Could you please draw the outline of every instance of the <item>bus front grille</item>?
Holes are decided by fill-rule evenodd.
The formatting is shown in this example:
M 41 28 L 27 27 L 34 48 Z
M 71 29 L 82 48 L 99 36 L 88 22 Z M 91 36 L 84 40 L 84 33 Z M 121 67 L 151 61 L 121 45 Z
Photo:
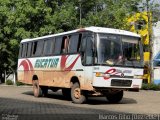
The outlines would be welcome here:
M 116 79 L 112 79 L 111 82 L 111 86 L 119 86 L 130 87 L 132 83 L 132 80 L 124 80 Z

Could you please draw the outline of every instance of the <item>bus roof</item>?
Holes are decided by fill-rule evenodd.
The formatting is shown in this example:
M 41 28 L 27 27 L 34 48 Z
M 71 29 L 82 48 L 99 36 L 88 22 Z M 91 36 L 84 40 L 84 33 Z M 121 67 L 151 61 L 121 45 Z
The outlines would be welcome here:
M 64 32 L 56 34 L 48 35 L 40 37 L 35 38 L 27 39 L 22 40 L 21 42 L 25 42 L 41 39 L 48 38 L 52 37 L 57 36 L 65 35 L 78 32 L 83 31 L 89 31 L 97 33 L 105 33 L 114 34 L 123 35 L 136 37 L 140 37 L 141 36 L 135 33 L 123 30 L 110 28 L 100 27 L 91 26 L 91 27 L 82 28 L 66 32 Z

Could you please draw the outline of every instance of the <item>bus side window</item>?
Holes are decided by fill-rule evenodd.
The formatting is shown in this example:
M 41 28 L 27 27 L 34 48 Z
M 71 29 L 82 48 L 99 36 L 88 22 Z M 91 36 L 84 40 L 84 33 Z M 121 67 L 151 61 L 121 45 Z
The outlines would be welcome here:
M 69 38 L 68 36 L 64 36 L 62 40 L 61 49 L 61 53 L 67 53 L 68 51 Z
M 22 55 L 23 51 L 22 53 L 23 49 L 23 44 L 20 44 L 19 54 L 19 58 L 22 58 Z
M 79 52 L 79 50 L 81 39 L 79 39 L 79 34 L 74 34 L 76 35 L 72 35 L 70 39 L 68 50 L 69 53 L 75 53 Z
M 81 42 L 80 48 L 80 52 L 83 52 L 84 54 L 86 46 L 86 42 L 87 36 L 83 36 Z
M 92 42 L 93 38 L 92 36 L 88 36 L 87 39 L 86 49 L 85 54 L 85 64 L 88 65 L 92 65 L 93 63 L 93 40 Z
M 85 65 L 85 56 L 86 42 L 87 36 L 85 35 L 84 34 L 81 40 L 79 52 L 80 52 L 81 56 L 82 65 Z
M 28 49 L 29 43 L 27 43 L 25 44 L 26 50 L 25 48 L 25 53 L 24 57 L 27 57 Z
M 22 55 L 21 53 L 22 58 L 25 58 L 26 56 L 27 51 L 26 53 L 27 49 L 26 51 L 27 48 L 27 43 L 24 43 L 22 46 Z
M 60 54 L 61 50 L 62 37 L 58 37 L 56 38 L 55 39 L 55 43 L 54 54 Z
M 83 35 L 79 37 L 82 38 L 80 47 L 80 51 L 81 55 L 82 65 L 92 65 L 93 63 L 93 38 L 92 34 L 88 33 L 83 33 Z
M 43 41 L 41 40 L 39 41 L 37 41 L 33 42 L 32 47 L 33 51 L 32 52 L 32 56 L 41 56 L 43 45 Z
M 44 41 L 44 46 L 43 55 L 51 55 L 53 51 L 54 47 L 54 42 L 55 42 L 54 38 L 49 39 Z
M 27 55 L 25 56 L 30 57 L 31 55 L 31 45 L 32 45 L 30 41 L 28 44 L 28 46 Z
M 77 49 L 77 52 L 80 52 L 80 47 L 82 40 L 82 34 L 80 32 L 79 37 Z
M 36 56 L 35 55 L 37 48 L 37 41 L 36 41 L 32 43 L 32 48 L 33 52 L 32 50 L 32 56 Z

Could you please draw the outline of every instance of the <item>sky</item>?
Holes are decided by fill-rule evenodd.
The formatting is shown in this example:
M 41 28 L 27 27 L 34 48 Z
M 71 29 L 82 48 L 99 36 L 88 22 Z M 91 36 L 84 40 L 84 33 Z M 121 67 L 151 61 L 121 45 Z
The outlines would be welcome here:
M 155 4 L 159 4 L 160 5 L 160 0 L 151 0 L 151 2 L 153 2 Z M 146 1 L 147 0 L 143 0 L 144 4 Z M 160 6 L 159 8 L 160 11 Z

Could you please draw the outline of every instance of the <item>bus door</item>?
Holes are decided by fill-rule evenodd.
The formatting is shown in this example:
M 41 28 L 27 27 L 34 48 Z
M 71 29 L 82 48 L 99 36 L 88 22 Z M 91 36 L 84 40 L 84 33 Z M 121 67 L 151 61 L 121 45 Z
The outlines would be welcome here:
M 94 58 L 92 57 L 94 56 L 93 52 L 94 54 L 93 49 L 93 42 L 94 38 L 92 34 L 85 34 L 87 35 L 83 35 L 82 40 L 82 52 L 81 56 L 82 62 L 84 73 L 84 89 L 90 89 L 91 86 L 92 88 L 93 73 L 93 62 Z

